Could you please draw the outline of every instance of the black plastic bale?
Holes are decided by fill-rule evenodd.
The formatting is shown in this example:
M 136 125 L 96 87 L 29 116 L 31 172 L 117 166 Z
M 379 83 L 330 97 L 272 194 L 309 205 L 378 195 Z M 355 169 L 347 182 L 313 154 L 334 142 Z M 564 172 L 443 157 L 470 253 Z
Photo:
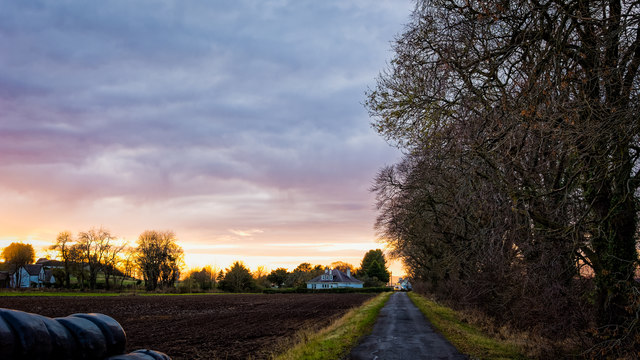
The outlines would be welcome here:
M 144 354 L 150 356 L 155 360 L 172 360 L 169 356 L 164 353 L 158 351 L 143 349 L 138 350 L 134 351 L 130 354 Z
M 77 349 L 76 358 L 81 359 L 104 359 L 107 355 L 107 347 L 105 337 L 100 328 L 91 321 L 89 320 L 78 317 L 69 316 L 62 318 L 56 318 L 55 320 L 59 322 L 67 328 L 73 335 L 76 341 Z
M 131 353 L 129 354 L 124 354 L 111 357 L 106 360 L 154 360 L 154 358 L 145 354 L 137 353 Z
M 0 359 L 5 360 L 38 360 L 42 359 L 55 360 L 104 360 L 171 360 L 169 356 L 161 352 L 145 349 L 137 350 L 129 354 L 122 354 L 126 347 L 126 335 L 124 330 L 116 320 L 106 315 L 94 313 L 84 314 L 75 314 L 66 317 L 53 319 L 39 315 L 15 310 L 0 308 Z
M 99 327 L 103 334 L 106 342 L 105 343 L 107 347 L 106 355 L 109 356 L 116 355 L 124 353 L 126 346 L 126 335 L 124 330 L 117 321 L 107 315 L 94 313 L 90 313 L 88 314 L 73 314 L 72 317 L 77 317 L 86 319 L 92 322 Z
M 137 350 L 127 354 L 111 357 L 106 360 L 172 360 L 169 356 L 161 352 L 150 350 L 144 349 L 140 349 L 142 350 Z
M 16 355 L 15 359 L 32 359 L 36 360 L 43 359 L 50 359 L 53 348 L 50 336 L 46 326 L 40 317 L 25 312 L 5 309 L 0 309 L 0 316 L 11 326 L 17 345 L 15 351 Z
M 13 359 L 17 358 L 17 353 L 15 336 L 8 323 L 0 315 L 0 354 L 1 354 L 8 359 Z
M 75 339 L 68 329 L 56 320 L 40 315 L 32 314 L 32 315 L 40 318 L 46 326 L 51 339 L 53 349 L 49 359 L 56 360 L 73 359 L 77 357 L 76 355 L 78 352 Z

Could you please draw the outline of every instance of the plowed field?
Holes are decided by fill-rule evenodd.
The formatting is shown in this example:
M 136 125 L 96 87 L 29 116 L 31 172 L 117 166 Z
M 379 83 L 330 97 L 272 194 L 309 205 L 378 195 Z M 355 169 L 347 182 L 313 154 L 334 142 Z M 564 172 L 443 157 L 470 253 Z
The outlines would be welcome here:
M 165 352 L 175 360 L 184 359 L 262 359 L 290 344 L 295 333 L 304 328 L 325 326 L 351 308 L 359 305 L 373 296 L 368 294 L 278 294 L 274 295 L 207 295 L 185 296 L 130 296 L 108 297 L 0 297 L 0 307 L 32 312 L 51 317 L 61 317 L 76 313 L 98 312 L 111 316 L 121 324 L 127 334 L 127 351 L 145 348 Z

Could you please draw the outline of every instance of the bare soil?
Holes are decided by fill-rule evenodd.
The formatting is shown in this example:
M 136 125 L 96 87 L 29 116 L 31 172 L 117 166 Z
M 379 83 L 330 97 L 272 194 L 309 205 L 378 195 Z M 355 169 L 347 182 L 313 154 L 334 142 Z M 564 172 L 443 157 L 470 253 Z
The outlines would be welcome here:
M 371 298 L 372 294 L 293 294 L 253 295 L 234 295 L 143 296 L 95 297 L 0 297 L 0 307 L 25 311 L 52 317 L 63 317 L 75 313 L 101 313 L 111 316 L 121 324 L 127 335 L 127 352 L 144 348 L 165 352 L 174 359 L 264 359 L 292 344 L 295 332 L 307 328 L 322 328 L 352 308 Z

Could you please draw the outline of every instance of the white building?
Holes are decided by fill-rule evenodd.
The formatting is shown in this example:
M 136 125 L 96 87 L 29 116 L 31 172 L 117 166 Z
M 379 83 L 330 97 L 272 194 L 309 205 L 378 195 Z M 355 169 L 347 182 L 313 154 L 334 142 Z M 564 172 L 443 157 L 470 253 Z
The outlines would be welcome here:
M 11 287 L 18 288 L 27 288 L 32 286 L 32 283 L 36 287 L 41 287 L 44 282 L 45 278 L 45 271 L 43 266 L 39 264 L 31 264 L 20 267 L 12 276 Z
M 52 273 L 52 270 L 46 268 L 41 264 L 31 264 L 20 267 L 17 271 L 11 275 L 10 286 L 14 288 L 42 287 L 46 284 L 51 284 L 55 283 L 55 278 Z
M 342 288 L 363 288 L 363 282 L 351 276 L 351 272 L 348 268 L 346 274 L 337 269 L 330 270 L 328 267 L 323 274 L 314 278 L 307 283 L 307 289 L 319 289 Z

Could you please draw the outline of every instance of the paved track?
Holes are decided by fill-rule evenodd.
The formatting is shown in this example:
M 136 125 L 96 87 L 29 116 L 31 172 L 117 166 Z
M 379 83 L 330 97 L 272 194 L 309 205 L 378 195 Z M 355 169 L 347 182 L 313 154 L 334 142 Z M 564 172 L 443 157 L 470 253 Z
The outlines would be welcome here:
M 420 311 L 411 301 L 405 292 L 399 292 L 393 294 L 381 311 L 378 320 L 374 326 L 372 334 L 364 338 L 362 342 L 352 350 L 347 359 L 388 360 L 439 359 L 456 360 L 468 359 L 463 355 L 440 334 L 436 333 Z

